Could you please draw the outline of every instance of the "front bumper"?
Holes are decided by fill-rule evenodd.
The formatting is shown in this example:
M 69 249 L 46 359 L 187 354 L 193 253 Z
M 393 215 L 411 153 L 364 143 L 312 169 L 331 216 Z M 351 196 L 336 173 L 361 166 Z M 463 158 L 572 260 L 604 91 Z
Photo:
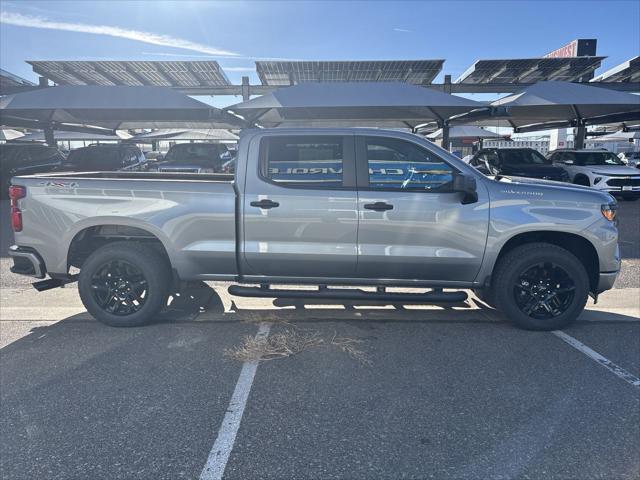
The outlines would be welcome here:
M 597 289 L 597 295 L 607 290 L 612 289 L 616 279 L 620 271 L 616 271 L 614 272 L 600 272 L 599 277 Z
M 13 259 L 14 265 L 9 269 L 12 273 L 40 278 L 44 278 L 46 274 L 46 270 L 44 262 L 38 253 L 33 249 L 14 245 L 9 248 L 8 255 Z

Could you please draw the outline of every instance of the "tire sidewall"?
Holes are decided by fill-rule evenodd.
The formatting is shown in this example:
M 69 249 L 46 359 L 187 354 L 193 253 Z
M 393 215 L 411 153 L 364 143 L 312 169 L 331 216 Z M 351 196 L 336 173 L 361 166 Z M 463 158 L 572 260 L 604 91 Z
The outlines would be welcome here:
M 80 272 L 78 287 L 82 302 L 92 316 L 107 325 L 119 327 L 128 327 L 145 325 L 150 322 L 153 318 L 166 304 L 168 288 L 165 262 L 159 255 L 136 244 L 120 243 L 107 245 L 96 250 L 83 264 Z M 91 280 L 97 269 L 111 260 L 123 260 L 137 267 L 143 273 L 148 285 L 148 297 L 141 309 L 131 315 L 119 316 L 107 312 L 99 306 L 94 297 L 91 286 Z
M 588 297 L 589 289 L 588 275 L 584 267 L 576 257 L 567 251 L 559 251 L 555 249 L 548 251 L 541 249 L 535 252 L 531 251 L 521 256 L 515 255 L 509 259 L 508 264 L 502 266 L 496 285 L 495 294 L 496 302 L 503 315 L 520 327 L 531 330 L 555 330 L 565 327 L 574 321 L 584 308 Z M 550 262 L 562 267 L 573 280 L 575 287 L 574 297 L 567 311 L 556 317 L 549 319 L 537 319 L 530 317 L 521 311 L 516 303 L 513 291 L 515 283 L 522 273 L 540 262 Z

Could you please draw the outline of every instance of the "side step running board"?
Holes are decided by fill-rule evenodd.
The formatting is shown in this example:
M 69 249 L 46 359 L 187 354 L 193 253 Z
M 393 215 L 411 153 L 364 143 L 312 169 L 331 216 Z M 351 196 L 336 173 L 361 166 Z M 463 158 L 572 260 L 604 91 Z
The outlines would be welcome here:
M 327 299 L 358 300 L 381 301 L 416 303 L 456 303 L 465 301 L 468 297 L 467 293 L 462 291 L 447 292 L 437 289 L 423 293 L 386 292 L 381 287 L 375 292 L 365 291 L 361 289 L 333 288 L 322 287 L 318 290 L 297 290 L 275 289 L 264 287 L 251 287 L 236 285 L 231 285 L 227 291 L 232 295 L 246 297 L 297 298 L 303 298 L 310 299 L 314 298 Z
M 78 280 L 78 275 L 77 274 L 73 275 L 70 275 L 66 278 L 51 278 L 36 282 L 32 284 L 35 289 L 40 292 L 55 288 L 62 287 L 67 284 L 72 283 Z

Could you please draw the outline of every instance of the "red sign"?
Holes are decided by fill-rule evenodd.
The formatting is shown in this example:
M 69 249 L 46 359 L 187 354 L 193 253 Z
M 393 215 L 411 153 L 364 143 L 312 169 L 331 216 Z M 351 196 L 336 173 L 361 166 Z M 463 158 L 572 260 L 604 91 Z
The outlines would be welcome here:
M 558 58 L 573 57 L 577 56 L 578 40 L 574 40 L 568 44 L 553 51 L 545 55 L 544 58 Z

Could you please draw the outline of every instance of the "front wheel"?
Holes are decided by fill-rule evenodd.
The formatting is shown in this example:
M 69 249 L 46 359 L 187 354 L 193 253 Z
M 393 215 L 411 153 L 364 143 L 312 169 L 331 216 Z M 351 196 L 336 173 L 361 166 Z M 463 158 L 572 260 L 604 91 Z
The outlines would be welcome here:
M 579 175 L 574 178 L 574 179 L 573 183 L 577 185 L 587 186 L 591 186 L 589 178 L 583 175 Z
M 589 278 L 585 267 L 571 252 L 555 245 L 544 243 L 532 243 L 515 248 L 503 257 L 496 268 L 494 287 L 496 306 L 508 319 L 521 328 L 532 330 L 554 330 L 563 328 L 574 322 L 586 305 L 589 289 Z
M 81 299 L 88 312 L 96 319 L 108 325 L 118 327 L 131 327 L 147 324 L 165 306 L 171 280 L 170 268 L 165 258 L 153 249 L 131 242 L 119 242 L 103 246 L 91 254 L 83 264 L 80 272 L 78 286 Z

